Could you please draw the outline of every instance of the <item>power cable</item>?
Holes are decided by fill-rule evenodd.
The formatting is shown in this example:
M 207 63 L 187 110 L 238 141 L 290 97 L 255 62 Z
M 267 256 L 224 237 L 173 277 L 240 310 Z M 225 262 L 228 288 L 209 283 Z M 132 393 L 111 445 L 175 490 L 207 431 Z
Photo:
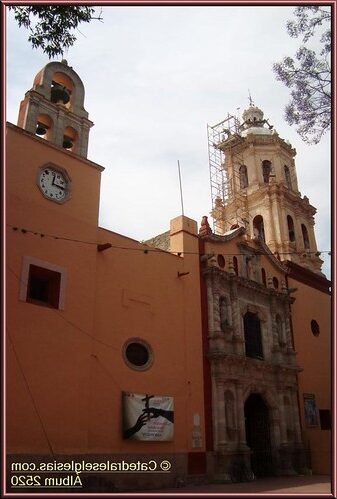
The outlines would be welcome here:
M 74 328 L 78 330 L 93 340 L 103 345 L 116 351 L 120 351 L 117 348 L 93 336 L 89 333 L 80 327 L 75 324 L 64 316 L 62 313 L 58 312 L 58 310 L 54 308 L 49 309 L 51 310 L 57 315 L 63 319 L 63 320 Z M 19 277 L 7 263 L 7 267 L 10 271 L 18 280 L 20 282 L 25 285 L 28 284 Z
M 12 228 L 14 231 L 18 231 L 24 234 L 28 233 L 34 235 L 51 238 L 57 240 L 64 240 L 69 242 L 73 242 L 98 246 L 101 242 L 88 241 L 66 237 L 48 233 L 43 233 L 30 229 L 21 228 L 7 223 L 7 226 Z M 198 252 L 183 251 L 179 252 L 173 252 L 162 250 L 159 248 L 154 247 L 142 248 L 136 248 L 112 245 L 111 244 L 110 248 L 115 249 L 133 251 L 141 251 L 144 253 L 157 252 L 163 251 L 166 253 L 172 254 L 180 256 L 182 254 L 199 255 Z M 319 254 L 326 253 L 331 257 L 331 250 L 310 251 L 306 250 L 298 251 L 281 252 L 271 253 L 265 252 L 261 250 L 258 250 L 258 254 L 270 256 L 271 255 L 276 256 L 276 254 L 281 255 L 303 255 L 304 253 L 309 254 L 317 254 L 318 257 Z M 238 252 L 234 253 L 223 253 L 227 256 L 237 256 L 246 255 L 246 253 Z M 136 243 L 141 244 L 148 246 L 146 242 L 139 241 L 135 241 Z

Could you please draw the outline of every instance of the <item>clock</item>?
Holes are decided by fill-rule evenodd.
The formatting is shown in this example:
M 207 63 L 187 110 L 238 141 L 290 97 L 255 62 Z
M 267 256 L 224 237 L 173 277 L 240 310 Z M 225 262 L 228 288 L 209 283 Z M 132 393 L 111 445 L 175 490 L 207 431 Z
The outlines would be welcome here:
M 64 169 L 48 164 L 39 169 L 38 177 L 37 182 L 40 189 L 43 195 L 48 199 L 59 203 L 63 203 L 65 201 L 69 198 L 70 190 L 70 180 L 68 175 Z

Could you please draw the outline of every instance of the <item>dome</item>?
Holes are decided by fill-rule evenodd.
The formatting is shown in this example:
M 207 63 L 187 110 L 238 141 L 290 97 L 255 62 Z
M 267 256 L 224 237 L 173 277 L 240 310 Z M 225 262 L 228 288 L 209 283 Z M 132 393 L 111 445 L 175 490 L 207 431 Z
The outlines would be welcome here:
M 259 126 L 263 126 L 263 122 L 264 114 L 262 110 L 255 106 L 251 106 L 243 112 L 242 118 L 245 124 L 249 126 L 255 124 Z
M 273 130 L 273 126 L 269 125 L 268 120 L 264 119 L 264 114 L 262 110 L 256 106 L 250 104 L 250 107 L 243 112 L 242 117 L 243 121 L 240 127 L 241 132 L 241 136 L 245 137 L 249 134 L 267 135 L 271 135 L 276 132 Z
M 275 131 L 268 128 L 264 128 L 263 126 L 252 126 L 247 128 L 241 132 L 241 136 L 245 137 L 249 134 L 267 135 L 271 135 L 275 133 Z

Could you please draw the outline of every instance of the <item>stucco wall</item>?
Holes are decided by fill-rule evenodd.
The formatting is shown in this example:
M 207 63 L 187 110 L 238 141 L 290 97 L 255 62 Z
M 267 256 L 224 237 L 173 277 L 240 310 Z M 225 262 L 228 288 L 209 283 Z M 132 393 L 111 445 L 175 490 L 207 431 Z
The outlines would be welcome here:
M 329 295 L 310 286 L 289 277 L 289 287 L 298 289 L 293 295 L 297 299 L 292 306 L 292 318 L 295 349 L 297 353 L 297 360 L 303 371 L 299 373 L 299 387 L 300 409 L 304 444 L 310 449 L 313 473 L 329 474 L 330 470 L 331 453 L 330 448 L 331 430 L 320 430 L 320 425 L 310 428 L 305 421 L 304 413 L 303 394 L 315 394 L 317 409 L 331 409 L 331 308 L 331 299 Z M 311 322 L 314 318 L 320 326 L 320 336 L 313 336 L 311 329 Z

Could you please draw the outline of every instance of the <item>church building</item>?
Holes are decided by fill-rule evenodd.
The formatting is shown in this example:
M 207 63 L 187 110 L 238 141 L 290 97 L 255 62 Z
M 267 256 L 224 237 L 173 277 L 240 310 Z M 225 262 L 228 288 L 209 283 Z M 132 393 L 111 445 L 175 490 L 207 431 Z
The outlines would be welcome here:
M 299 191 L 295 163 L 296 150 L 277 133 L 264 117 L 263 112 L 252 103 L 244 113 L 242 123 L 232 116 L 211 129 L 210 151 L 213 194 L 213 214 L 217 234 L 213 234 L 206 220 L 199 231 L 204 254 L 209 255 L 202 263 L 204 293 L 207 297 L 208 329 L 207 333 L 212 399 L 213 442 L 222 463 L 227 467 L 232 455 L 248 453 L 254 472 L 258 475 L 275 474 L 275 470 L 288 474 L 310 467 L 317 473 L 327 473 L 329 469 L 330 411 L 330 283 L 321 272 L 322 261 L 317 250 L 314 231 L 314 219 L 315 209 Z M 314 415 L 311 421 L 308 413 L 311 408 Z
M 104 168 L 87 158 L 89 134 L 93 125 L 84 106 L 84 84 L 66 61 L 48 63 L 36 76 L 20 105 L 17 126 L 7 122 L 6 139 L 6 443 L 8 459 L 8 491 L 13 475 L 12 462 L 57 463 L 63 471 L 69 462 L 92 463 L 80 472 L 81 483 L 73 484 L 72 492 L 140 490 L 212 481 L 230 481 L 234 465 L 242 462 L 253 477 L 330 472 L 331 405 L 330 392 L 330 283 L 322 273 L 314 235 L 314 207 L 299 193 L 294 159 L 296 152 L 264 119 L 262 111 L 252 104 L 243 114 L 243 123 L 225 122 L 226 128 L 213 128 L 211 146 L 218 160 L 212 210 L 213 231 L 205 215 L 198 230 L 197 222 L 183 215 L 173 219 L 167 232 L 142 243 L 98 226 L 100 183 Z M 133 462 L 140 468 L 136 473 L 128 473 Z

